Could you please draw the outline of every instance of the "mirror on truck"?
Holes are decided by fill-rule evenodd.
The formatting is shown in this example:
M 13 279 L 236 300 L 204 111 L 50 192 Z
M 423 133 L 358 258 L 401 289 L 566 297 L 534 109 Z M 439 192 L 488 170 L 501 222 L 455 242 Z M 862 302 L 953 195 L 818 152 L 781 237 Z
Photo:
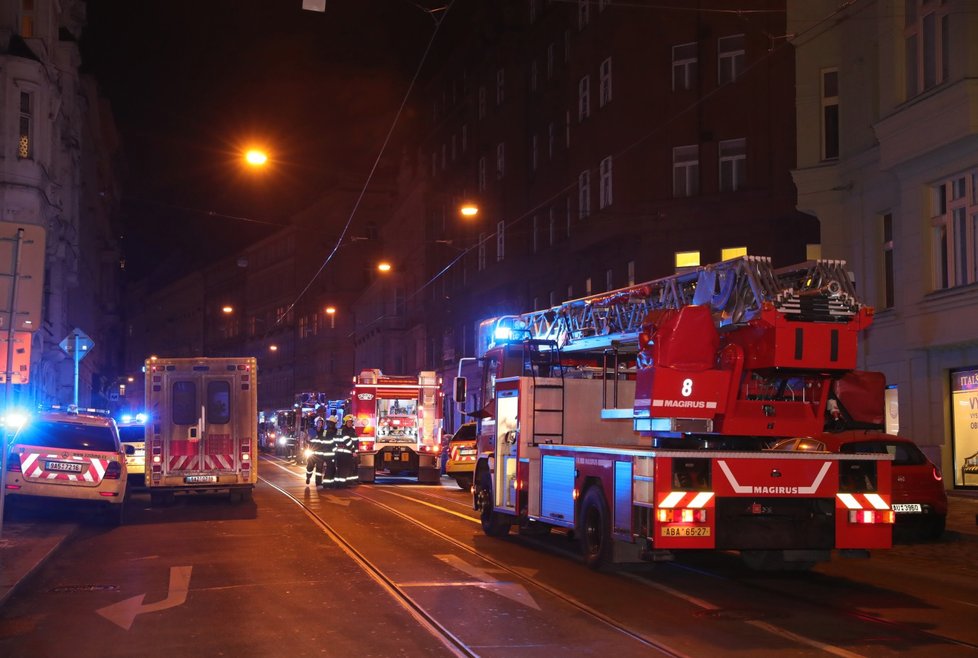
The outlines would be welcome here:
M 456 402 L 464 405 L 467 391 L 467 384 L 466 377 L 462 376 L 457 376 L 454 381 L 454 398 Z

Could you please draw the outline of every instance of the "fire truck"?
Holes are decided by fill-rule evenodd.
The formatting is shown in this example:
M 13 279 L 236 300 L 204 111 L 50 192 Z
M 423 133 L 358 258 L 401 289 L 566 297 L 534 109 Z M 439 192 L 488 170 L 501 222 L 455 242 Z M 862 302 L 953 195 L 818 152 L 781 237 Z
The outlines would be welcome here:
M 830 558 L 833 550 L 849 556 L 867 556 L 870 549 L 889 548 L 892 536 L 890 456 L 795 452 L 784 439 L 813 436 L 823 431 L 832 383 L 856 367 L 857 333 L 871 323 L 873 310 L 859 302 L 843 261 L 818 260 L 776 270 L 767 257 L 746 256 L 645 283 L 572 301 L 548 309 L 483 321 L 479 330 L 481 375 L 478 408 L 464 412 L 481 420 L 472 500 L 486 534 L 500 537 L 516 526 L 525 531 L 561 528 L 579 540 L 585 562 L 593 568 L 612 561 L 667 560 L 684 550 L 736 550 L 752 568 L 803 569 Z M 466 377 L 455 381 L 455 400 L 466 400 Z
M 235 358 L 150 358 L 145 363 L 145 381 L 147 422 L 145 483 L 153 505 L 169 504 L 175 494 L 228 492 L 232 501 L 250 500 L 257 477 L 258 431 L 256 358 L 252 357 Z
M 351 397 L 352 409 L 359 438 L 359 481 L 374 482 L 377 474 L 383 472 L 392 475 L 416 475 L 419 483 L 438 483 L 440 479 L 439 459 L 442 427 L 440 382 L 434 371 L 422 371 L 416 376 L 402 376 L 386 375 L 377 369 L 364 369 L 356 379 Z

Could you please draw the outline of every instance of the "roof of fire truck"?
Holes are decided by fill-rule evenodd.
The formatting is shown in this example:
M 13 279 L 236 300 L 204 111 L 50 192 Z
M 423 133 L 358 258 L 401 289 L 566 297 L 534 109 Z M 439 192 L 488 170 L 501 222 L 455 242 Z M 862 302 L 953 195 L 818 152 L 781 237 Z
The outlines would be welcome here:
M 615 345 L 624 350 L 637 349 L 639 333 L 650 312 L 692 305 L 708 305 L 718 327 L 740 326 L 758 317 L 764 308 L 772 308 L 786 316 L 826 322 L 849 322 L 863 310 L 872 312 L 857 299 L 852 279 L 842 260 L 812 260 L 775 270 L 769 257 L 747 255 L 718 263 L 698 267 L 689 271 L 607 292 L 572 300 L 546 309 L 488 319 L 479 324 L 480 354 L 497 345 L 523 340 L 545 341 L 565 352 L 601 349 Z

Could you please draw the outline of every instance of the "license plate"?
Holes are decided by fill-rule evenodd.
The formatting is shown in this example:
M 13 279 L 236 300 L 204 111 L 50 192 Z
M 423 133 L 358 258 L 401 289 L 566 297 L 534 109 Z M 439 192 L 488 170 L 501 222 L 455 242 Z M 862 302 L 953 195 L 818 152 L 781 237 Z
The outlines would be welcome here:
M 185 483 L 215 483 L 218 481 L 218 477 L 215 475 L 192 475 L 190 476 L 185 476 Z
M 922 512 L 922 508 L 921 504 L 893 504 L 891 507 L 894 512 L 901 513 L 918 513 Z
M 83 471 L 83 466 L 81 463 L 67 462 L 54 462 L 50 461 L 45 463 L 45 469 L 49 471 L 80 473 Z
M 711 528 L 707 526 L 663 526 L 661 529 L 661 535 L 664 537 L 706 537 L 711 536 Z

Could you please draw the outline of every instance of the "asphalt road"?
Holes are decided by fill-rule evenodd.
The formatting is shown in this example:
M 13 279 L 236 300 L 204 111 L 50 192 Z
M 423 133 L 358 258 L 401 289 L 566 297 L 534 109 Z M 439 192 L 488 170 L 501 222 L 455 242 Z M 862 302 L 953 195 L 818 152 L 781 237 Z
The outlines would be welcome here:
M 119 529 L 86 522 L 0 610 L 0 656 L 236 655 L 241 656 L 426 656 L 439 655 L 524 656 L 548 655 L 683 656 L 934 656 L 978 655 L 978 630 L 972 621 L 978 600 L 978 538 L 950 532 L 942 542 L 903 543 L 868 560 L 836 560 L 809 573 L 751 573 L 730 555 L 702 554 L 677 562 L 593 573 L 579 562 L 566 536 L 490 538 L 483 535 L 465 494 L 447 479 L 441 488 L 394 481 L 330 491 L 306 488 L 299 468 L 274 459 L 261 462 L 262 479 L 252 503 L 233 505 L 221 498 L 182 498 L 169 508 L 150 508 L 147 494 L 136 493 L 129 500 L 129 523 Z

